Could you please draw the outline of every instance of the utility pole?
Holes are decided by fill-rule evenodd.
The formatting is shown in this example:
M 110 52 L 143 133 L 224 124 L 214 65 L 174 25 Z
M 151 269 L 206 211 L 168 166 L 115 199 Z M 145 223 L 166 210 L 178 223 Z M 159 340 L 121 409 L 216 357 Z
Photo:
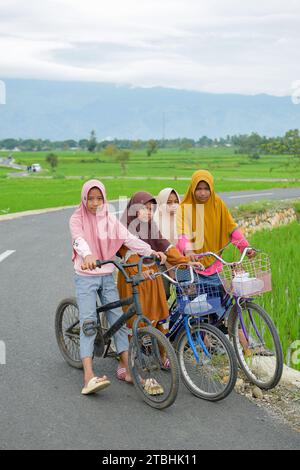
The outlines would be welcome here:
M 163 112 L 162 117 L 162 145 L 164 148 L 165 144 L 165 140 L 166 128 L 166 121 L 165 112 Z

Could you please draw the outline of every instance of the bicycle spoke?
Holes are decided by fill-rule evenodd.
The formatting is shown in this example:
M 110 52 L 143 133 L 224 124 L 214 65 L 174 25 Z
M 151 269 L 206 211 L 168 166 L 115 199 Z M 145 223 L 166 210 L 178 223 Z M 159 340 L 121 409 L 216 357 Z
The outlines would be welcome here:
M 182 353 L 179 350 L 180 358 L 180 362 L 185 379 L 194 391 L 202 395 L 202 397 L 217 396 L 223 393 L 229 383 L 231 374 L 230 359 L 227 352 L 219 338 L 212 333 L 207 331 L 204 333 L 202 326 L 193 328 L 192 336 L 199 358 L 198 363 L 193 349 L 189 343 L 188 336 L 185 337 Z M 201 336 L 201 342 L 198 341 Z

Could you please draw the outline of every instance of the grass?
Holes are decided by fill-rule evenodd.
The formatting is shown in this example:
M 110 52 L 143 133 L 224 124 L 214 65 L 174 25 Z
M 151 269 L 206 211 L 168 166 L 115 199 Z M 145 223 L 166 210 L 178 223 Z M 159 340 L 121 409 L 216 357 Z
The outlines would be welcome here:
M 9 173 L 16 172 L 20 171 L 15 169 L 2 166 L 0 166 L 0 176 L 4 176 L 3 177 Z
M 41 179 L 33 177 L 28 177 L 24 178 L 0 178 L 0 210 L 10 208 L 9 213 L 69 205 L 77 205 L 80 201 L 80 194 L 84 179 L 67 180 L 63 178 L 58 177 L 54 179 Z M 154 180 L 150 178 L 142 181 L 128 180 L 124 179 L 120 180 L 106 180 L 105 184 L 107 191 L 108 199 L 116 199 L 120 196 L 131 196 L 134 192 L 142 190 L 148 191 L 156 195 L 162 188 L 171 186 L 175 188 L 180 194 L 184 194 L 187 189 L 189 181 L 172 181 Z M 218 192 L 229 191 L 238 191 L 248 189 L 257 190 L 278 187 L 283 187 L 277 183 L 248 183 L 246 188 L 244 182 L 236 182 L 216 181 L 216 189 Z M 289 184 L 289 187 L 296 184 Z
M 258 247 L 269 254 L 271 259 L 273 292 L 262 295 L 259 303 L 263 306 L 273 319 L 278 330 L 282 344 L 286 361 L 288 361 L 289 353 L 291 347 L 295 342 L 300 340 L 300 247 L 300 226 L 298 222 L 294 223 L 271 230 L 266 230 L 260 231 L 251 236 L 250 241 L 253 246 Z M 290 365 L 300 371 L 300 357 L 298 353 L 299 365 L 295 361 Z M 298 354 L 294 352 L 294 357 Z
M 109 199 L 115 199 L 121 196 L 129 196 L 133 193 L 142 189 L 150 192 L 156 195 L 162 188 L 172 186 L 181 194 L 185 193 L 189 183 L 175 178 L 190 178 L 193 172 L 200 168 L 207 168 L 212 172 L 215 178 L 215 187 L 218 192 L 249 190 L 258 190 L 287 187 L 300 187 L 300 164 L 296 162 L 294 158 L 289 156 L 262 156 L 260 160 L 254 162 L 244 155 L 235 155 L 233 149 L 211 148 L 207 149 L 195 149 L 185 152 L 174 149 L 162 149 L 148 158 L 144 150 L 132 152 L 127 169 L 127 177 L 118 180 L 121 175 L 121 167 L 110 157 L 102 153 L 91 154 L 87 152 L 79 151 L 57 152 L 59 164 L 54 174 L 44 159 L 49 152 L 21 152 L 14 155 L 17 162 L 26 166 L 35 163 L 40 163 L 45 171 L 25 178 L 11 178 L 6 176 L 10 169 L 0 168 L 0 210 L 9 208 L 9 212 L 13 212 L 78 204 L 81 188 L 84 181 L 91 178 L 113 177 L 113 179 L 104 179 Z M 284 178 L 291 179 L 287 181 L 236 181 L 240 178 Z M 143 177 L 143 180 L 130 180 L 129 177 Z M 0 152 L 0 157 L 7 154 Z
M 244 204 L 231 208 L 231 212 L 234 218 L 238 219 L 242 217 L 251 217 L 264 212 L 267 210 L 280 210 L 287 209 L 293 207 L 296 212 L 300 217 L 300 202 L 297 200 L 292 200 L 286 199 L 288 200 L 262 200 L 254 202 L 248 204 Z
M 183 152 L 175 149 L 161 149 L 150 157 L 146 156 L 145 150 L 131 152 L 130 160 L 127 166 L 127 176 L 143 176 L 148 175 L 150 170 L 152 176 L 190 177 L 193 172 L 200 168 L 208 169 L 218 178 L 281 178 L 300 179 L 300 163 L 293 157 L 285 155 L 279 156 L 262 155 L 259 161 L 250 160 L 247 156 L 235 154 L 233 148 L 201 148 Z M 114 158 L 99 152 L 94 154 L 81 151 L 57 151 L 59 163 L 56 173 L 67 176 L 88 176 L 93 174 L 104 176 L 121 176 L 122 172 L 120 165 L 115 163 Z M 50 171 L 50 167 L 45 161 L 45 157 L 50 152 L 21 152 L 14 155 L 18 163 L 25 165 L 40 163 L 44 169 Z

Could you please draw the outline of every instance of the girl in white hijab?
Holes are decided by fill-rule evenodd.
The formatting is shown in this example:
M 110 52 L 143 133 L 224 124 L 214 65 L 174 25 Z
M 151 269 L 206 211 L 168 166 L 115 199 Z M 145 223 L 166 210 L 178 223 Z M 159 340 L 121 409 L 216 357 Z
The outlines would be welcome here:
M 154 220 L 164 238 L 171 242 L 169 244 L 176 246 L 178 239 L 177 233 L 176 214 L 178 208 L 180 203 L 180 197 L 176 190 L 172 188 L 165 188 L 160 192 L 156 198 L 157 204 L 157 208 L 154 215 Z M 169 299 L 171 294 L 171 288 L 170 283 L 167 279 L 163 278 L 164 285 L 167 299 Z M 160 266 L 160 270 L 163 272 L 172 266 L 169 266 L 167 262 L 164 266 Z M 172 276 L 172 272 L 168 274 Z
M 156 224 L 159 228 L 159 230 L 164 238 L 170 241 L 172 245 L 176 246 L 177 240 L 176 213 L 180 203 L 180 197 L 176 190 L 172 188 L 165 188 L 160 192 L 156 198 L 157 204 L 157 209 L 155 212 L 154 219 Z

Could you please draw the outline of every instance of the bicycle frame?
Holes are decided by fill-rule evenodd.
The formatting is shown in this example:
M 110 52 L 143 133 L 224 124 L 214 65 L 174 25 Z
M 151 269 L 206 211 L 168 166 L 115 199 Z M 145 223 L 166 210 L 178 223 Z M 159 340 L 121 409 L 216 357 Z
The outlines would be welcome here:
M 217 326 L 222 323 L 229 314 L 233 306 L 236 304 L 242 330 L 247 341 L 249 340 L 249 335 L 248 335 L 242 313 L 241 302 L 251 301 L 254 298 L 246 297 L 239 297 L 227 294 L 229 302 L 224 308 L 224 312 L 213 325 Z M 174 335 L 178 335 L 181 329 L 185 328 L 190 346 L 192 349 L 196 359 L 199 363 L 199 356 L 196 350 L 195 344 L 192 338 L 189 326 L 189 317 L 180 311 L 179 316 L 166 335 L 169 339 Z M 218 256 L 211 252 L 207 252 L 200 255 L 199 257 L 210 256 L 214 255 L 216 259 L 227 265 L 227 263 Z M 209 357 L 209 354 L 202 339 L 197 337 L 197 342 L 201 347 L 205 354 Z M 249 313 L 250 320 L 259 338 L 261 337 L 250 310 Z M 164 273 L 160 273 L 155 276 L 163 276 L 170 282 L 175 285 L 179 282 L 175 281 L 171 277 Z M 190 267 L 191 273 L 191 280 L 187 284 L 194 284 L 195 279 L 193 270 Z M 240 261 L 241 263 L 246 255 L 248 249 L 246 248 L 243 253 Z M 162 324 L 170 320 L 171 315 L 165 320 L 158 323 Z M 211 314 L 202 316 L 202 321 L 212 315 Z M 171 312 L 174 307 L 174 302 L 170 309 Z
M 132 331 L 133 340 L 138 344 L 138 330 L 141 323 L 145 324 L 152 327 L 151 321 L 143 315 L 140 304 L 138 288 L 139 284 L 145 280 L 142 274 L 142 267 L 144 259 L 149 259 L 149 257 L 141 257 L 138 263 L 130 263 L 124 264 L 115 260 L 103 261 L 97 261 L 97 267 L 101 268 L 101 266 L 108 264 L 114 264 L 117 269 L 122 273 L 127 283 L 132 284 L 132 296 L 97 308 L 97 314 L 113 309 L 128 305 L 129 307 L 128 311 L 121 316 L 106 332 L 103 336 L 105 344 L 108 344 L 107 351 L 109 348 L 109 343 L 113 335 L 131 318 L 135 315 L 138 317 L 134 320 Z M 126 272 L 125 269 L 129 267 L 135 267 L 138 266 L 138 274 L 130 277 Z M 145 364 L 140 348 L 137 348 L 137 352 L 141 364 Z M 155 343 L 155 352 L 158 358 L 160 357 L 158 345 Z

